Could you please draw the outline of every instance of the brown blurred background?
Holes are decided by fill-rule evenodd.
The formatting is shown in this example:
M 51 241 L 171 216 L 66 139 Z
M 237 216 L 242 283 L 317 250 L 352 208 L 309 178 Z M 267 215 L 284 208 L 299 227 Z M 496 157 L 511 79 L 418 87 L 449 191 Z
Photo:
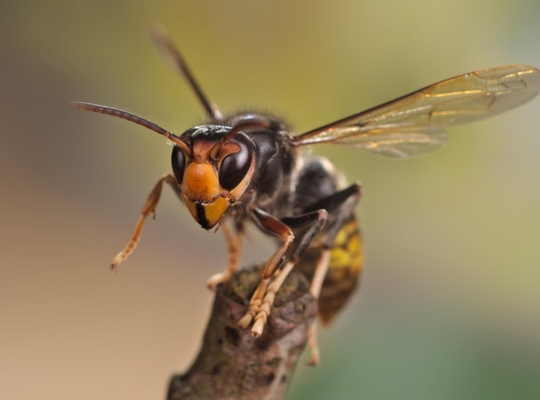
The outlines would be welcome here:
M 212 98 L 226 111 L 247 105 L 281 113 L 302 132 L 456 74 L 514 62 L 540 66 L 540 2 L 531 0 L 294 1 L 66 1 L 4 1 L 0 3 L 0 254 L 0 399 L 162 399 L 170 373 L 183 371 L 196 355 L 212 298 L 203 282 L 226 265 L 226 251 L 221 235 L 208 234 L 199 228 L 168 189 L 164 194 L 156 222 L 149 222 L 139 248 L 118 274 L 110 273 L 107 264 L 127 241 L 144 200 L 158 177 L 169 170 L 170 149 L 158 135 L 121 120 L 77 112 L 67 105 L 72 99 L 96 102 L 131 110 L 179 134 L 204 116 L 188 87 L 161 60 L 148 41 L 147 28 L 156 21 L 167 27 Z M 313 149 L 328 156 L 354 180 L 363 180 L 364 192 L 359 209 L 366 242 L 366 272 L 359 293 L 331 329 L 320 332 L 322 366 L 312 369 L 300 362 L 288 399 L 540 399 L 540 98 L 522 107 L 491 120 L 452 129 L 449 145 L 430 155 L 406 161 L 393 161 L 330 146 Z M 271 252 L 270 242 L 252 230 L 255 244 L 249 245 L 243 263 L 265 259 Z

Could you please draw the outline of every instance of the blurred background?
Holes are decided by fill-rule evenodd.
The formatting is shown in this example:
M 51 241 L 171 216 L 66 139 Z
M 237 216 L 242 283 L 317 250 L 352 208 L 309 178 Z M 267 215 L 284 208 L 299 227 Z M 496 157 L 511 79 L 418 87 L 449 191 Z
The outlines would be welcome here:
M 213 297 L 205 288 L 206 279 L 226 266 L 227 257 L 222 235 L 203 232 L 167 188 L 157 211 L 157 221 L 148 223 L 140 245 L 118 274 L 109 272 L 108 263 L 129 238 L 143 202 L 157 179 L 169 170 L 170 147 L 157 135 L 127 122 L 73 110 L 67 104 L 72 100 L 96 102 L 130 110 L 178 133 L 201 121 L 204 114 L 189 89 L 161 60 L 148 39 L 147 28 L 158 21 L 168 28 L 211 98 L 226 112 L 247 106 L 280 113 L 301 133 L 451 76 L 488 67 L 516 63 L 540 66 L 540 2 L 532 0 L 293 1 L 202 1 L 5 0 L 0 3 L 0 300 L 0 399 L 163 399 L 170 374 L 186 370 L 197 353 Z M 540 98 L 493 119 L 451 129 L 450 144 L 431 155 L 404 161 L 389 160 L 326 145 L 312 150 L 330 157 L 353 180 L 363 181 L 363 195 L 359 209 L 366 246 L 366 266 L 361 289 L 331 328 L 320 332 L 322 365 L 311 369 L 300 361 L 287 399 L 540 399 L 540 134 Z M 268 258 L 273 245 L 252 229 L 254 243 L 247 246 L 243 264 Z

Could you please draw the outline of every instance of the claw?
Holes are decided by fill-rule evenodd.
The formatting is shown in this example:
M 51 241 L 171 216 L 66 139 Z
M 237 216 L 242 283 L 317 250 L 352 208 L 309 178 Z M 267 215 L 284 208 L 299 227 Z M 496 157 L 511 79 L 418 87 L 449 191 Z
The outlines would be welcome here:
M 257 338 L 261 336 L 263 332 L 266 322 L 266 317 L 262 318 L 258 317 L 262 314 L 258 314 L 254 324 L 251 330 L 252 335 Z
M 318 348 L 313 349 L 313 348 L 310 349 L 311 353 L 310 358 L 307 364 L 310 366 L 317 366 L 320 362 L 320 356 Z
M 120 263 L 124 260 L 124 255 L 122 251 L 115 256 L 111 262 L 110 267 L 111 271 L 113 271 L 118 272 L 118 268 Z

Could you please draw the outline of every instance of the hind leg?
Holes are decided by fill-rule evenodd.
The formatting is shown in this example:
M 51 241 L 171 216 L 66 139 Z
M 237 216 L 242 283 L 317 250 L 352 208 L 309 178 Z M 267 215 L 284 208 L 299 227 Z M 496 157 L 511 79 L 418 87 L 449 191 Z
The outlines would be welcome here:
M 329 267 L 331 253 L 330 249 L 335 240 L 337 234 L 341 229 L 345 221 L 349 218 L 360 198 L 360 184 L 356 183 L 348 187 L 325 198 L 324 198 L 305 209 L 308 210 L 315 208 L 323 208 L 329 212 L 329 220 L 322 237 L 317 241 L 317 245 L 323 248 L 313 274 L 310 290 L 314 297 L 318 299 Z M 308 333 L 308 346 L 310 350 L 310 356 L 309 365 L 317 365 L 320 360 L 320 354 L 317 343 L 317 328 L 315 323 L 312 324 Z

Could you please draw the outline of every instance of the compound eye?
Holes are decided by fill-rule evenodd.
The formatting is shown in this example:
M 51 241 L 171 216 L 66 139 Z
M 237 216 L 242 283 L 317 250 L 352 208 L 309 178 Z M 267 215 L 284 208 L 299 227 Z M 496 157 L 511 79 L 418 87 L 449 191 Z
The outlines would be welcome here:
M 175 146 L 172 151 L 171 160 L 173 172 L 176 180 L 179 186 L 182 182 L 185 170 L 186 162 L 186 158 L 184 152 L 177 146 Z
M 240 149 L 238 152 L 230 154 L 224 157 L 220 165 L 218 176 L 220 185 L 229 191 L 234 189 L 243 179 L 246 175 L 251 165 L 252 155 L 251 147 L 247 141 L 243 136 L 237 135 L 235 139 L 231 142 L 238 145 Z

